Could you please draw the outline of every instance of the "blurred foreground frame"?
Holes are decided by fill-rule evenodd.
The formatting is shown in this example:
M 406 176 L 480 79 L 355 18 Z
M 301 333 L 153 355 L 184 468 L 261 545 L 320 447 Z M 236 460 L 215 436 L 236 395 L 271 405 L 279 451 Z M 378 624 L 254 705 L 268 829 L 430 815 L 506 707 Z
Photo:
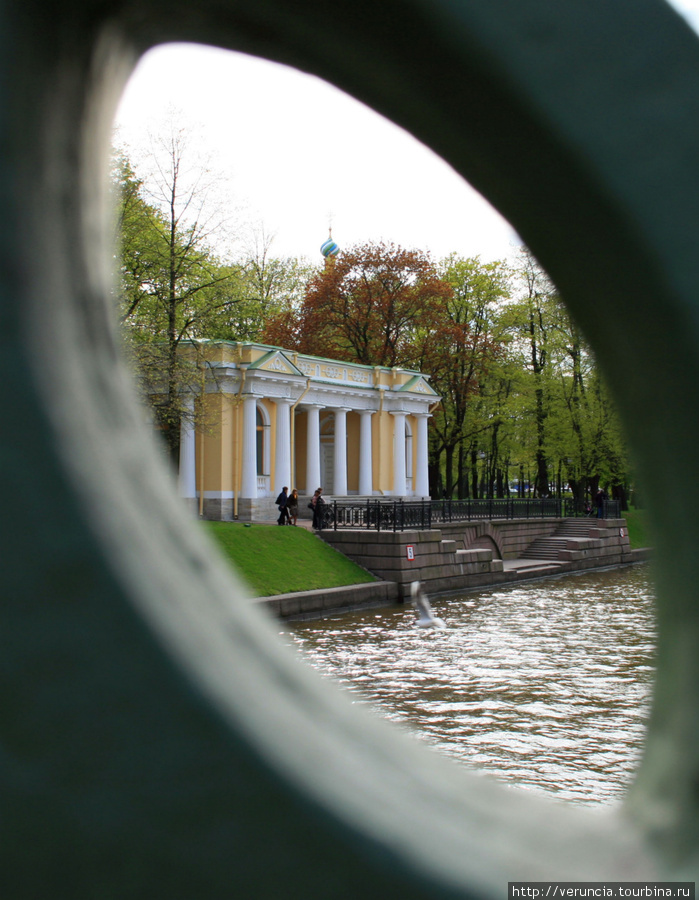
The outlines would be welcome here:
M 3 0 L 0 114 L 1 217 L 0 342 L 4 412 L 0 443 L 3 514 L 0 621 L 0 881 L 6 898 L 352 898 L 503 897 L 508 880 L 695 879 L 699 841 L 699 783 L 697 478 L 690 478 L 699 440 L 699 251 L 699 44 L 685 23 L 659 0 L 400 0 L 318 3 L 313 0 L 227 0 L 49 3 Z M 118 95 L 141 52 L 169 40 L 199 41 L 264 56 L 324 77 L 404 126 L 449 161 L 507 217 L 549 272 L 584 330 L 614 390 L 646 489 L 654 530 L 660 640 L 654 708 L 640 774 L 621 808 L 592 811 L 540 800 L 469 774 L 356 707 L 279 645 L 272 624 L 252 607 L 175 497 L 120 362 L 110 308 L 109 225 L 104 178 L 111 121 Z M 221 113 L 235 112 L 232 90 Z

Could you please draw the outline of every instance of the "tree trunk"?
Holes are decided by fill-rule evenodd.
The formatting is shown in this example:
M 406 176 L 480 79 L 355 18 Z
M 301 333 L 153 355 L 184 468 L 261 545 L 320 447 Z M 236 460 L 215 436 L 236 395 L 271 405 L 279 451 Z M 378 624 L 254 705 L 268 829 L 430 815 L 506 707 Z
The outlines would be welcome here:
M 613 499 L 618 501 L 620 505 L 620 511 L 624 512 L 628 510 L 628 505 L 626 491 L 624 485 L 616 483 L 612 485 L 611 490 Z
M 495 475 L 495 494 L 498 499 L 503 499 L 505 496 L 505 481 L 503 469 L 501 467 L 497 467 Z
M 475 448 L 470 451 L 471 467 L 471 495 L 475 500 L 480 498 L 479 489 L 478 453 Z
M 454 449 L 452 444 L 445 447 L 445 496 L 448 498 L 452 498 L 454 485 L 453 480 L 453 453 Z
M 465 499 L 468 495 L 468 481 L 465 464 L 463 442 L 460 441 L 458 455 L 458 469 L 457 496 L 459 500 Z
M 428 462 L 428 480 L 430 497 L 434 499 L 441 499 L 444 495 L 444 485 L 441 471 L 440 458 L 440 453 L 430 447 Z

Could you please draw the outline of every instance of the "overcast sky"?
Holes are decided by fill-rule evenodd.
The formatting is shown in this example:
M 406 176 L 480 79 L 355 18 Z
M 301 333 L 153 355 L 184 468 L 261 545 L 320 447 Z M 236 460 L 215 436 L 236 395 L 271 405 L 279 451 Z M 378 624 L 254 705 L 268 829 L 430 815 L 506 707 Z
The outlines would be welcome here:
M 211 167 L 222 175 L 220 192 L 225 203 L 240 210 L 240 220 L 260 224 L 273 236 L 272 255 L 303 257 L 315 262 L 332 223 L 333 237 L 341 246 L 380 240 L 429 251 L 438 259 L 452 252 L 488 260 L 505 258 L 517 251 L 518 239 L 510 225 L 444 161 L 400 128 L 319 79 L 279 65 L 235 53 L 191 45 L 168 45 L 151 50 L 140 62 L 122 98 L 116 120 L 119 140 L 134 149 L 148 146 L 148 137 L 173 110 L 192 134 L 192 153 L 211 156 Z M 673 4 L 696 28 L 699 23 L 699 0 L 674 0 Z

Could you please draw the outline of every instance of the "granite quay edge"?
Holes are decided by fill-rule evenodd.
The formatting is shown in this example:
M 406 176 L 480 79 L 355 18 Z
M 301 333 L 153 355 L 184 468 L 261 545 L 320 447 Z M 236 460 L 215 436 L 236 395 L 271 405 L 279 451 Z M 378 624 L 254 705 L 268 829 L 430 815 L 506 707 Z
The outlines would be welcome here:
M 356 609 L 400 605 L 404 603 L 402 593 L 415 577 L 395 581 L 383 580 L 358 585 L 254 598 L 253 602 L 267 609 L 279 619 L 315 619 Z M 568 562 L 550 562 L 542 559 L 541 564 L 522 569 L 504 570 L 502 560 L 493 560 L 491 571 L 439 578 L 429 587 L 430 597 L 443 597 L 501 586 L 508 587 L 518 583 L 536 581 L 599 569 L 622 568 L 647 562 L 653 557 L 652 547 L 622 551 L 613 557 L 596 557 Z M 421 574 L 417 570 L 413 576 Z
M 307 591 L 301 591 L 265 597 L 253 598 L 253 603 L 267 609 L 279 618 L 289 619 L 308 616 L 319 617 L 327 615 L 333 612 L 365 607 L 391 605 L 399 602 L 399 590 L 396 582 L 378 580 L 373 582 Z

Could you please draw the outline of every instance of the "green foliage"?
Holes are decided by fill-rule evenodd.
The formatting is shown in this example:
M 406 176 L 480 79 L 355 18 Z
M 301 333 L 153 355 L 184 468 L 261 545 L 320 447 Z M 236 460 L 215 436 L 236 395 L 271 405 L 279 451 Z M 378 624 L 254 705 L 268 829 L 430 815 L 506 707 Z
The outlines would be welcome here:
M 238 523 L 210 522 L 205 525 L 223 551 L 246 581 L 256 596 L 271 596 L 276 594 L 365 583 L 378 580 L 374 576 L 325 543 L 315 535 L 302 528 L 256 525 L 248 527 Z
M 116 197 L 116 242 L 118 248 L 119 306 L 125 346 L 146 403 L 151 407 L 156 425 L 165 438 L 173 458 L 177 455 L 182 420 L 196 418 L 198 428 L 208 428 L 199 406 L 194 413 L 191 399 L 199 393 L 206 364 L 206 340 L 258 341 L 266 316 L 300 293 L 299 286 L 308 276 L 308 268 L 294 260 L 276 260 L 269 255 L 269 242 L 245 262 L 222 261 L 210 245 L 225 225 L 209 207 L 210 191 L 198 169 L 186 169 L 186 135 L 175 130 L 157 142 L 143 176 L 138 173 L 123 150 L 114 153 L 111 179 Z
M 534 496 L 571 491 L 581 501 L 601 487 L 623 500 L 633 481 L 625 445 L 612 400 L 584 339 L 545 273 L 525 249 L 514 266 L 451 255 L 436 266 L 425 253 L 377 243 L 349 248 L 321 269 L 298 260 L 273 258 L 270 253 L 271 240 L 262 231 L 255 234 L 245 260 L 221 260 L 209 245 L 221 224 L 208 211 L 203 175 L 187 173 L 183 135 L 175 131 L 160 143 L 157 165 L 141 176 L 122 152 L 114 156 L 113 182 L 119 193 L 117 228 L 120 246 L 120 310 L 127 350 L 156 423 L 175 457 L 183 418 L 195 416 L 198 428 L 208 427 L 198 406 L 194 414 L 191 399 L 199 393 L 206 369 L 206 340 L 260 341 L 291 349 L 369 364 L 413 368 L 429 374 L 442 403 L 433 411 L 430 429 L 430 484 L 433 497 L 507 496 L 513 487 Z
M 502 368 L 503 359 L 503 336 L 497 314 L 500 303 L 509 293 L 507 268 L 501 263 L 483 263 L 477 258 L 464 259 L 453 254 L 440 264 L 439 273 L 450 289 L 435 307 L 430 328 L 416 336 L 413 355 L 407 362 L 431 375 L 433 388 L 440 394 L 442 401 L 433 418 L 430 450 L 433 472 L 442 472 L 438 459 L 444 453 L 445 495 L 451 496 L 456 486 L 459 497 L 464 495 L 465 458 L 478 441 L 499 417 L 499 398 L 486 408 L 484 400 L 489 390 L 496 382 L 494 373 Z
M 515 276 L 515 297 L 503 309 L 502 320 L 512 337 L 511 355 L 524 377 L 520 382 L 519 407 L 524 414 L 518 443 L 519 466 L 525 465 L 531 473 L 534 493 L 540 495 L 551 493 L 553 483 L 557 492 L 567 485 L 580 502 L 603 485 L 608 493 L 623 500 L 632 478 L 624 441 L 612 400 L 584 338 L 553 286 L 530 254 L 523 251 Z
M 204 335 L 224 316 L 230 317 L 239 300 L 235 289 L 237 270 L 220 262 L 208 247 L 196 187 L 182 183 L 182 148 L 173 137 L 155 183 L 162 200 L 160 204 L 147 200 L 154 188 L 148 188 L 123 152 L 115 155 L 113 166 L 113 184 L 117 197 L 117 238 L 120 280 L 119 306 L 126 351 L 132 362 L 144 399 L 151 407 L 156 425 L 162 433 L 173 456 L 179 447 L 180 423 L 183 417 L 193 415 L 190 398 L 198 393 L 201 382 L 203 360 L 198 357 L 195 339 Z M 179 352 L 184 343 L 188 348 L 186 355 Z

